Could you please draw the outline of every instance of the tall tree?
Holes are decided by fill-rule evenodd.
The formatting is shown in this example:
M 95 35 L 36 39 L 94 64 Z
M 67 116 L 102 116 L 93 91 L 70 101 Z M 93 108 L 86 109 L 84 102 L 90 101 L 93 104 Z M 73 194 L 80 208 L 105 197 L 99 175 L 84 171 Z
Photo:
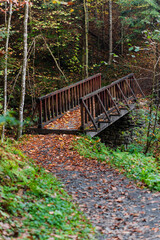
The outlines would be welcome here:
M 12 1 L 10 0 L 9 5 L 9 13 L 7 27 L 7 35 L 6 39 L 5 54 L 5 60 L 4 67 L 5 65 L 4 74 L 4 109 L 3 113 L 5 117 L 6 116 L 7 110 L 7 79 L 8 63 L 8 49 L 9 45 L 10 31 L 11 26 L 12 10 Z M 5 123 L 4 123 L 2 131 L 1 141 L 3 142 L 4 141 L 5 131 Z M 5 15 L 5 24 L 6 22 L 6 13 Z
M 29 6 L 29 2 L 30 1 L 26 0 L 25 6 L 24 23 L 24 31 L 23 48 L 23 67 L 22 72 L 21 89 L 20 103 L 19 108 L 19 123 L 20 121 L 18 132 L 18 138 L 22 136 L 23 124 L 23 116 L 24 108 L 25 94 L 26 78 L 27 60 L 27 55 L 28 49 L 27 51 L 28 45 L 27 45 L 28 27 L 28 18 Z
M 89 23 L 88 8 L 88 4 L 87 0 L 83 0 L 84 11 L 85 17 L 85 77 L 88 77 L 88 50 L 89 52 L 88 45 L 88 37 L 89 27 Z
M 113 27 L 112 12 L 112 0 L 109 0 L 108 5 L 109 3 L 109 57 L 108 64 L 111 65 L 112 61 L 113 47 Z

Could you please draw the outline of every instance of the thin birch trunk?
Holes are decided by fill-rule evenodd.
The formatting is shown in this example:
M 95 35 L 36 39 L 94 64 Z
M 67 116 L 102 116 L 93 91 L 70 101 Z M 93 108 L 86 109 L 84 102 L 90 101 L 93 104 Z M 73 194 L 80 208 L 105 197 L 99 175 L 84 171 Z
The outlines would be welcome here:
M 82 54 L 82 67 L 83 65 L 82 70 L 82 79 L 86 78 L 85 77 L 85 44 L 84 40 L 85 42 L 84 36 L 83 34 L 83 41 Z
M 113 27 L 112 12 L 112 0 L 109 0 L 108 4 L 109 2 L 109 57 L 108 64 L 111 65 L 112 61 L 113 44 Z
M 84 7 L 85 21 L 85 76 L 87 79 L 88 75 L 88 36 L 89 26 L 89 22 L 88 11 L 87 0 L 84 0 L 83 3 Z
M 26 77 L 27 59 L 27 48 L 28 48 L 27 44 L 28 26 L 27 27 L 28 23 L 29 2 L 30 1 L 26 0 L 25 8 L 24 21 L 24 36 L 23 45 L 24 43 L 23 50 L 23 67 L 22 72 L 21 89 L 20 103 L 19 108 L 19 122 L 18 137 L 19 139 L 22 135 L 23 125 L 23 115 L 24 109 L 25 93 Z
M 9 45 L 10 29 L 11 25 L 12 11 L 12 1 L 10 1 L 9 8 L 9 15 L 8 19 L 7 32 L 6 44 L 5 51 L 5 62 L 4 66 L 5 64 L 4 75 L 4 109 L 3 113 L 5 117 L 6 116 L 7 110 L 7 77 L 8 65 L 7 67 L 8 63 L 8 49 Z M 2 134 L 1 139 L 2 143 L 4 141 L 5 131 L 5 122 L 2 129 Z M 5 20 L 6 22 L 6 19 Z

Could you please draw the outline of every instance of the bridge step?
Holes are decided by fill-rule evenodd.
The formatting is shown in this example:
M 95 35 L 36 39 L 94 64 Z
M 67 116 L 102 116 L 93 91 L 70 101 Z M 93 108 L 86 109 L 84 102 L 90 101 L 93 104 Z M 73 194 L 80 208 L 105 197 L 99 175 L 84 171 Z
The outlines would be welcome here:
M 111 121 L 112 122 L 103 121 L 99 121 L 98 123 L 98 127 L 99 125 L 98 131 L 87 131 L 86 135 L 87 133 L 87 135 L 92 137 L 96 136 L 101 132 L 114 123 L 127 114 L 135 108 L 135 104 L 129 104 L 129 109 L 127 109 L 125 108 L 120 110 L 120 114 L 122 115 L 110 115 Z

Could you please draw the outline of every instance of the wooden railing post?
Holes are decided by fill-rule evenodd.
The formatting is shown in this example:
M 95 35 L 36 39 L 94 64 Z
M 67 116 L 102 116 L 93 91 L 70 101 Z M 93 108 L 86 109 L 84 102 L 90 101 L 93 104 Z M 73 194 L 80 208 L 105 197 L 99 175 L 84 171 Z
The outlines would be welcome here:
M 42 118 L 42 100 L 39 100 L 38 98 L 38 104 L 37 102 L 38 106 L 39 115 L 38 124 L 38 128 L 42 128 L 42 121 L 43 123 Z
M 81 116 L 81 125 L 80 129 L 84 131 L 84 107 L 82 102 L 82 98 L 80 98 L 80 102 Z
M 91 93 L 91 92 L 100 88 L 101 86 L 101 75 L 100 73 L 95 75 L 66 87 L 63 88 L 55 91 L 39 98 L 38 97 L 39 114 L 38 127 L 42 129 L 42 124 L 46 124 L 50 122 L 54 119 L 60 116 L 67 111 L 72 109 L 78 106 L 80 103 L 79 99 L 87 94 Z
M 81 127 L 84 131 L 84 127 L 89 126 L 93 127 L 97 130 L 98 123 L 99 123 L 104 117 L 105 123 L 107 119 L 107 123 L 111 122 L 111 119 L 110 114 L 113 112 L 115 115 L 115 110 L 117 110 L 117 113 L 120 117 L 121 113 L 121 107 L 123 110 L 123 104 L 129 108 L 131 109 L 132 107 L 130 103 L 130 101 L 134 101 L 137 97 L 131 85 L 134 80 L 136 81 L 134 78 L 134 74 L 130 74 L 116 81 L 105 87 L 99 89 L 81 98 Z M 93 81 L 94 85 L 93 89 L 98 86 L 101 82 L 101 75 L 97 75 Z M 123 102 L 122 107 L 121 105 L 121 101 Z M 93 102 L 93 98 L 94 100 L 94 105 Z M 138 87 L 140 90 L 139 86 Z

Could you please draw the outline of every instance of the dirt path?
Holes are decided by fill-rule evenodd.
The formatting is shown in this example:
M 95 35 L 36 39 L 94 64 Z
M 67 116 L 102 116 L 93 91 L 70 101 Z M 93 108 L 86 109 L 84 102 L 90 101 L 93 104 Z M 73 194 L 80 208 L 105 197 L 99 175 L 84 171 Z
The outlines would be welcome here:
M 133 240 L 135 239 L 160 240 L 160 193 L 153 193 L 148 190 L 138 188 L 133 181 L 130 181 L 116 170 L 110 168 L 105 164 L 79 156 L 77 152 L 73 150 L 72 143 L 74 137 L 63 135 L 64 136 L 52 135 L 42 136 L 29 136 L 27 140 L 20 147 L 28 156 L 34 159 L 37 164 L 42 166 L 57 176 L 63 183 L 68 192 L 78 204 L 79 206 L 96 227 L 99 232 L 96 239 L 115 240 Z

